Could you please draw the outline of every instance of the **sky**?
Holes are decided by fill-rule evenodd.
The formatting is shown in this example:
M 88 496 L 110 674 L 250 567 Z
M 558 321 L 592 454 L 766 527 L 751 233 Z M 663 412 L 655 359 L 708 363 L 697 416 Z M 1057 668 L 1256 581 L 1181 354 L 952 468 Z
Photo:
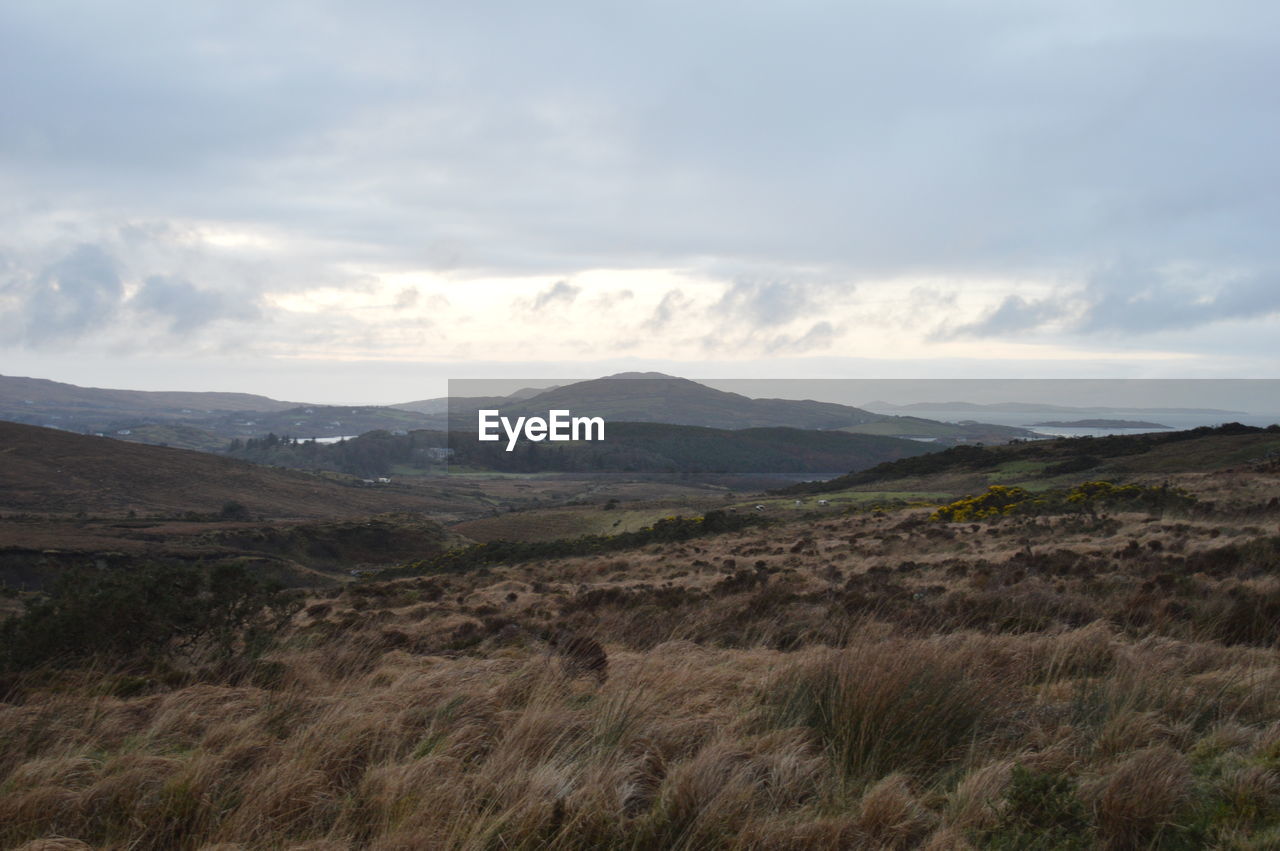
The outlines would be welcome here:
M 1280 5 L 1263 2 L 951 2 L 484 2 L 9 2 L 0 5 L 0 373 L 120 388 L 244 391 L 313 402 L 388 403 L 439 395 L 448 377 L 584 377 L 639 369 L 710 378 L 1100 377 L 1269 378 L 1280 376 L 1280 87 Z

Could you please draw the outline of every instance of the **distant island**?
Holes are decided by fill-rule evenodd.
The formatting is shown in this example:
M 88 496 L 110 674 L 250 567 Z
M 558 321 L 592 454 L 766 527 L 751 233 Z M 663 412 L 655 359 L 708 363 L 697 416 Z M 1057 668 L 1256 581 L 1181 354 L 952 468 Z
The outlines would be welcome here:
M 1071 421 L 1045 421 L 1032 424 L 1032 427 L 1096 428 L 1157 429 L 1170 429 L 1170 426 L 1146 421 L 1116 419 L 1083 419 Z

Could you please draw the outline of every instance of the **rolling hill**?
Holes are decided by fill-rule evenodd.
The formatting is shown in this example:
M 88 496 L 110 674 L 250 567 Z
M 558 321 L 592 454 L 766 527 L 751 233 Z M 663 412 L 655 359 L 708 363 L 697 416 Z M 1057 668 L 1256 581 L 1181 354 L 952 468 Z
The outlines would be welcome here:
M 354 435 L 378 429 L 402 429 L 421 428 L 442 422 L 442 418 L 383 406 L 308 405 L 241 393 L 142 391 L 90 388 L 39 379 L 0 376 L 0 419 L 88 434 L 100 433 L 139 442 L 215 451 L 222 449 L 232 438 L 264 435 L 270 432 L 308 437 L 330 437 Z
M 820 494 L 864 487 L 889 487 L 895 490 L 933 489 L 937 490 L 968 489 L 987 483 L 1009 484 L 1034 482 L 1043 487 L 1061 480 L 1089 478 L 1127 479 L 1137 477 L 1212 471 L 1242 465 L 1272 464 L 1280 457 L 1280 426 L 1260 428 L 1233 423 L 1182 431 L 1058 439 L 998 446 L 959 446 L 924 456 L 893 461 L 825 481 L 803 483 L 778 491 L 782 494 Z
M 356 406 L 301 404 L 241 393 L 159 392 L 88 388 L 40 379 L 0 377 L 0 419 L 87 434 L 103 434 L 139 442 L 221 452 L 235 438 L 263 437 L 270 433 L 305 439 L 355 436 L 378 430 L 400 433 L 423 429 L 475 430 L 477 410 L 495 407 L 512 416 L 544 415 L 550 409 L 565 409 L 614 422 L 658 423 L 729 430 L 778 427 L 812 430 L 841 430 L 888 437 L 927 439 L 944 445 L 977 441 L 996 442 L 1035 435 L 1028 431 L 1004 426 L 946 423 L 914 417 L 895 417 L 840 404 L 810 400 L 752 398 L 661 373 L 627 373 L 548 388 L 526 388 L 507 395 L 428 399 L 391 406 Z
M 0 511 L 68 514 L 87 513 L 218 513 L 227 502 L 241 502 L 250 514 L 274 517 L 338 517 L 423 509 L 428 504 L 422 495 L 398 488 L 368 489 L 306 473 L 277 469 L 201 452 L 140 444 L 0 421 Z
M 759 399 L 715 389 L 691 380 L 657 373 L 623 373 L 617 375 L 559 386 L 522 398 L 520 394 L 499 401 L 504 415 L 544 415 L 550 409 L 565 409 L 585 415 L 604 417 L 607 422 L 654 422 L 721 429 L 784 427 L 807 429 L 836 429 L 884 419 L 883 415 L 844 405 L 809 400 Z M 455 399 L 450 406 L 450 427 L 475 428 L 475 410 L 495 403 L 487 400 L 482 405 L 471 399 Z
M 266 446 L 258 444 L 234 449 L 231 454 L 245 460 L 299 469 L 328 470 L 362 476 L 386 476 L 433 469 L 437 473 L 465 471 L 496 471 L 512 473 L 606 473 L 826 475 L 938 450 L 938 446 L 883 436 L 778 427 L 729 430 L 651 422 L 609 422 L 604 442 L 523 442 L 509 453 L 502 443 L 479 443 L 472 432 L 417 430 L 402 434 L 374 431 L 341 443 L 280 442 Z M 447 442 L 454 452 L 447 466 L 438 457 Z
M 45 412 L 67 415 L 78 413 L 88 416 L 114 415 L 161 416 L 181 417 L 185 415 L 218 411 L 277 411 L 295 407 L 297 403 L 284 402 L 263 396 L 244 393 L 122 390 L 80 387 L 76 385 L 35 378 L 0 376 L 0 414 L 18 413 L 37 414 Z
M 468 436 L 451 435 L 455 463 L 508 472 L 603 472 L 689 474 L 723 473 L 778 475 L 820 474 L 824 471 L 865 468 L 894 459 L 908 458 L 937 450 L 927 444 L 890 437 L 782 427 L 723 429 L 650 422 L 609 422 L 604 442 L 523 443 L 510 453 L 499 443 L 479 443 Z

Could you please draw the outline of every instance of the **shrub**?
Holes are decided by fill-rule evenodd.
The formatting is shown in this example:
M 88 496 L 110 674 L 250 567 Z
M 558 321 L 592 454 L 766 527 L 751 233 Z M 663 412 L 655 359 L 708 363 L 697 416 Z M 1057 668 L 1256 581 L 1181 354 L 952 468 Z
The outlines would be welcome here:
M 219 512 L 219 518 L 223 520 L 242 521 L 252 520 L 252 516 L 248 508 L 243 504 L 237 501 L 232 500 L 224 503 Z
M 992 485 L 981 495 L 962 498 L 940 508 L 932 515 L 932 519 L 950 522 L 964 522 L 1012 513 L 1014 508 L 1031 497 L 1031 493 L 1022 488 L 999 485 Z
M 135 660 L 180 649 L 226 659 L 238 651 L 253 656 L 263 651 L 272 634 L 295 611 L 296 603 L 276 586 L 261 581 L 236 564 L 220 565 L 208 570 L 151 563 L 136 569 L 71 570 L 57 580 L 47 595 L 28 602 L 25 612 L 0 623 L 0 670 L 25 670 L 45 663 L 62 664 L 104 653 L 116 660 Z
M 1089 835 L 1089 823 L 1084 805 L 1076 793 L 1076 783 L 1070 778 L 1056 773 L 1035 771 L 1016 764 L 1012 770 L 997 824 L 983 836 L 983 847 L 1021 851 L 1060 849 L 1086 849 L 1092 847 Z
M 1093 512 L 1102 507 L 1119 507 L 1150 510 L 1186 510 L 1196 503 L 1195 497 L 1180 489 L 1167 486 L 1117 485 L 1108 481 L 1089 481 L 1067 489 L 1057 489 L 1036 493 L 1014 486 L 992 485 L 982 494 L 962 498 L 937 509 L 929 519 L 946 522 L 968 522 L 985 518 L 1013 515 L 1038 515 L 1050 513 Z

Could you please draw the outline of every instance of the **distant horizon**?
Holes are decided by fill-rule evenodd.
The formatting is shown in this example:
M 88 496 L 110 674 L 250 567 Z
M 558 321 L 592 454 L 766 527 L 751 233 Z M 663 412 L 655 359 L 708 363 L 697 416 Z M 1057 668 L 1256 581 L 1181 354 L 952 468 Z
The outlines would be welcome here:
M 913 406 L 943 410 L 950 406 L 965 405 L 995 411 L 1023 406 L 1091 412 L 1243 414 L 1251 418 L 1280 416 L 1280 379 L 989 379 L 957 378 L 950 379 L 760 378 L 745 379 L 691 376 L 645 370 L 662 377 L 683 379 L 752 398 L 810 399 L 872 410 L 880 405 L 895 408 Z M 0 378 L 45 380 L 90 389 L 188 393 L 241 393 L 301 405 L 388 407 L 437 398 L 506 395 L 529 388 L 545 389 L 559 385 L 610 378 L 640 370 L 627 370 L 622 373 L 588 376 L 480 378 L 445 379 L 441 391 L 377 402 L 277 396 L 240 389 L 207 390 L 186 385 L 159 389 L 104 385 L 87 385 L 47 378 L 0 373 Z

